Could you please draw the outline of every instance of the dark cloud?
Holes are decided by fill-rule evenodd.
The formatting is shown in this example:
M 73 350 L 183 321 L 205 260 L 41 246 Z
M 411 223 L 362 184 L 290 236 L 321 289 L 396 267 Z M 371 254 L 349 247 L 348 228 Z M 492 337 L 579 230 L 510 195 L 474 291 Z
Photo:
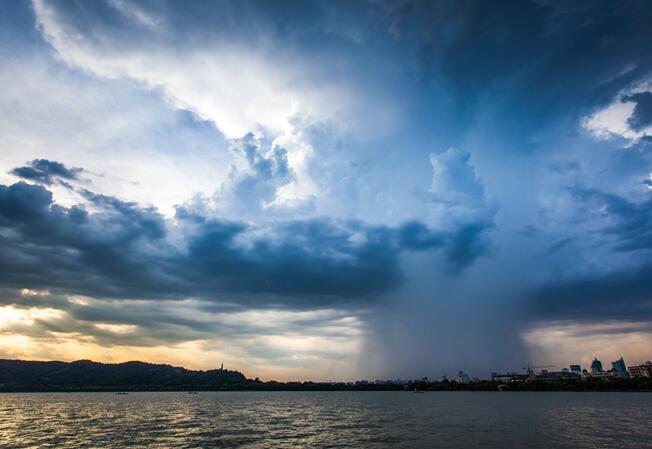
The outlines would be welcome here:
M 486 99 L 493 112 L 503 118 L 500 125 L 510 136 L 515 148 L 521 149 L 529 147 L 531 133 L 569 114 L 573 120 L 598 106 L 608 104 L 620 91 L 647 77 L 652 69 L 652 35 L 649 31 L 649 24 L 652 19 L 652 5 L 645 1 L 612 2 L 608 1 L 577 2 L 571 1 L 506 1 L 498 3 L 469 0 L 450 2 L 436 2 L 416 0 L 379 0 L 374 3 L 390 32 L 400 41 L 411 47 L 424 80 L 448 81 L 450 89 L 463 109 L 460 115 L 471 122 L 477 111 L 472 105 Z
M 603 217 L 608 223 L 604 231 L 605 236 L 615 238 L 615 250 L 628 252 L 629 251 L 648 250 L 652 249 L 652 197 L 640 202 L 633 202 L 624 197 L 614 194 L 591 189 L 574 188 L 570 190 L 575 198 L 582 202 L 587 203 L 595 210 L 602 211 Z
M 644 263 L 625 269 L 596 270 L 576 278 L 550 283 L 537 289 L 534 293 L 532 301 L 527 303 L 533 316 L 538 319 L 562 320 L 567 319 L 591 321 L 608 320 L 621 320 L 641 321 L 652 320 L 652 264 Z M 570 190 L 580 204 L 588 205 L 593 212 L 597 212 L 604 224 L 597 232 L 601 246 L 615 252 L 648 254 L 652 247 L 652 198 L 639 202 L 634 202 L 618 195 L 590 189 L 575 188 Z
M 628 119 L 628 123 L 631 128 L 636 131 L 640 131 L 648 126 L 652 125 L 652 92 L 643 92 L 628 96 L 623 98 L 623 101 L 632 101 L 636 103 L 632 116 Z
M 452 237 L 446 249 L 446 256 L 450 267 L 453 272 L 457 272 L 472 264 L 480 255 L 487 254 L 490 249 L 489 244 L 486 239 L 485 230 L 492 225 L 486 221 L 480 221 L 476 223 L 464 224 Z
M 640 269 L 602 274 L 598 273 L 579 279 L 551 285 L 539 289 L 534 293 L 530 311 L 535 319 L 595 321 L 621 320 L 636 321 L 652 321 L 652 265 L 647 265 Z
M 178 210 L 175 224 L 168 222 L 154 209 L 84 190 L 79 191 L 93 205 L 92 212 L 79 205 L 68 208 L 57 205 L 46 188 L 21 182 L 8 186 L 0 185 L 0 239 L 3 249 L 0 259 L 0 283 L 7 288 L 51 289 L 58 292 L 102 298 L 167 299 L 194 297 L 212 299 L 236 298 L 243 304 L 296 306 L 323 305 L 386 293 L 400 285 L 403 278 L 399 258 L 401 251 L 422 251 L 439 248 L 444 251 L 452 267 L 457 270 L 469 265 L 483 253 L 482 236 L 491 223 L 470 224 L 457 229 L 435 232 L 420 222 L 411 222 L 399 227 L 373 226 L 357 221 L 344 222 L 325 219 L 299 220 L 274 223 L 265 229 L 238 222 L 220 220 Z
M 148 264 L 148 247 L 155 245 L 160 249 L 165 246 L 162 240 L 163 219 L 152 209 L 138 209 L 134 204 L 117 202 L 112 205 L 106 205 L 100 212 L 90 213 L 80 206 L 65 208 L 53 203 L 51 193 L 41 186 L 31 185 L 21 182 L 8 186 L 0 185 L 0 240 L 3 250 L 0 256 L 0 267 L 3 285 L 15 287 L 66 289 L 78 293 L 105 296 L 122 296 L 128 291 L 133 294 L 147 293 L 141 288 L 149 283 L 155 284 L 158 277 L 158 267 Z
M 334 6 L 331 2 L 307 0 L 302 2 L 253 0 L 246 5 L 238 1 L 226 0 L 218 3 L 202 2 L 181 6 L 174 1 L 142 2 L 122 2 L 122 9 L 117 2 L 101 1 L 85 4 L 56 0 L 48 0 L 47 6 L 56 11 L 57 21 L 75 29 L 90 40 L 98 49 L 128 52 L 136 40 L 150 42 L 156 39 L 162 39 L 166 45 L 175 47 L 195 46 L 198 41 L 225 40 L 235 39 L 239 42 L 251 42 L 271 46 L 270 35 L 300 42 L 302 38 L 310 43 L 315 39 L 326 36 L 333 38 L 333 26 L 352 28 L 358 24 L 351 11 L 358 11 L 358 19 L 365 14 L 366 6 L 363 2 Z M 160 33 L 156 26 L 146 26 L 164 24 L 168 33 Z
M 50 185 L 55 181 L 65 181 L 78 180 L 80 173 L 84 170 L 75 167 L 69 168 L 62 163 L 45 159 L 34 159 L 25 166 L 15 168 L 9 172 L 20 178 L 48 185 Z
M 352 228 L 342 227 L 328 220 L 311 220 L 307 221 L 294 221 L 277 225 L 272 238 L 256 238 L 245 247 L 238 245 L 235 240 L 247 230 L 243 224 L 208 221 L 188 243 L 188 265 L 191 275 L 198 281 L 218 289 L 234 292 L 267 293 L 284 296 L 315 295 L 354 297 L 383 293 L 398 285 L 401 277 L 397 259 L 399 248 L 394 244 L 391 231 L 383 228 L 377 229 L 357 225 Z M 351 242 L 351 237 L 358 231 L 365 237 L 362 243 Z
M 398 228 L 399 243 L 402 248 L 417 251 L 434 248 L 443 248 L 450 270 L 456 272 L 472 264 L 475 259 L 489 251 L 489 246 L 485 237 L 485 231 L 493 225 L 488 221 L 461 225 L 454 233 L 446 232 L 434 232 L 421 222 L 411 221 Z
M 437 248 L 442 246 L 446 243 L 443 235 L 434 233 L 423 223 L 416 221 L 411 221 L 406 223 L 399 229 L 398 234 L 400 239 L 400 243 L 404 248 L 411 249 Z

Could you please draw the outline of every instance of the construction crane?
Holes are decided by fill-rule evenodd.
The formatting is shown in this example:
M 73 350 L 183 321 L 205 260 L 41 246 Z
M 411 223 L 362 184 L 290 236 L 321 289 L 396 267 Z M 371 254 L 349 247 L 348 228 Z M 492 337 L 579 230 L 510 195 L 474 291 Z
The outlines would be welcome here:
M 532 366 L 528 364 L 527 366 L 522 368 L 522 369 L 526 370 L 527 375 L 531 377 L 535 376 L 534 375 L 534 369 L 539 369 L 555 367 L 551 365 L 543 366 Z

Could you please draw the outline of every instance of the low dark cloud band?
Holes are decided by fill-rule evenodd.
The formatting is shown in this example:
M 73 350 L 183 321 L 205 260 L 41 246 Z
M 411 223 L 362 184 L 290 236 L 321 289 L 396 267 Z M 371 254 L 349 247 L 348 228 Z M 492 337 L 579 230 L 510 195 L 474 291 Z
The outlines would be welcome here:
M 484 234 L 492 226 L 490 222 L 467 224 L 458 229 L 435 231 L 420 222 L 410 222 L 398 227 L 374 226 L 358 221 L 340 221 L 321 218 L 272 223 L 264 232 L 248 224 L 191 214 L 180 207 L 174 221 L 167 220 L 154 209 L 84 190 L 79 191 L 92 206 L 92 212 L 80 205 L 67 208 L 54 203 L 51 192 L 42 186 L 19 182 L 10 186 L 0 185 L 0 243 L 4 249 L 0 257 L 0 283 L 7 288 L 51 289 L 63 293 L 122 299 L 176 299 L 190 297 L 219 300 L 231 299 L 234 294 L 243 301 L 261 306 L 269 304 L 301 307 L 339 303 L 386 293 L 399 286 L 403 278 L 399 255 L 404 251 L 442 250 L 449 264 L 457 270 L 469 265 L 485 251 Z

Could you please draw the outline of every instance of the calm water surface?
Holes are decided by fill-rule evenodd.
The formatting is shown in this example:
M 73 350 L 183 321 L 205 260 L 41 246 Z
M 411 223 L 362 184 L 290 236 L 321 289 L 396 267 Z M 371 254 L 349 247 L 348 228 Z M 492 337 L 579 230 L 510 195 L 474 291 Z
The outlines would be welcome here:
M 218 392 L 193 395 L 182 393 L 132 393 L 123 396 L 107 393 L 0 394 L 0 448 L 210 448 L 233 447 L 245 448 L 354 447 L 385 448 L 611 448 L 652 448 L 652 393 L 625 393 L 433 392 L 417 394 L 405 392 Z

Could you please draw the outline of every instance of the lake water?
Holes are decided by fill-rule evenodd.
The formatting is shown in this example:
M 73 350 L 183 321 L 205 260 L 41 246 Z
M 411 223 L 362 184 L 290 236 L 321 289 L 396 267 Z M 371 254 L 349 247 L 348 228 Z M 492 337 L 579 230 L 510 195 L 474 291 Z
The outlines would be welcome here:
M 652 393 L 429 392 L 422 394 L 399 392 L 205 392 L 195 395 L 180 393 L 131 393 L 127 395 L 104 393 L 0 394 L 0 448 L 208 448 L 236 447 L 243 448 L 358 447 L 381 448 L 588 448 L 652 448 Z

